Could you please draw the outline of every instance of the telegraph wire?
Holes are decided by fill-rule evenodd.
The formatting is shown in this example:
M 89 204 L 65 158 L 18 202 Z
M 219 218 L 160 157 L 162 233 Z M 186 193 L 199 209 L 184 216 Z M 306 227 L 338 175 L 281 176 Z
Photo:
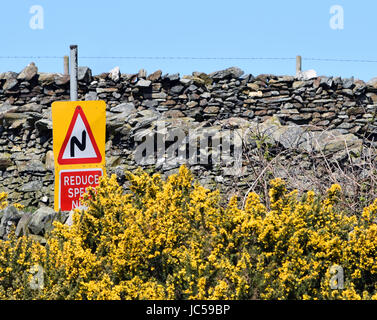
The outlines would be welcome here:
M 78 58 L 83 59 L 106 60 L 106 59 L 113 60 L 247 60 L 271 60 L 282 61 L 295 60 L 295 57 L 204 57 L 182 56 L 81 56 Z M 352 59 L 330 58 L 317 58 L 307 57 L 309 58 L 302 57 L 302 60 L 307 61 L 334 62 L 342 62 L 365 63 L 377 63 L 377 60 L 365 59 Z M 4 60 L 19 59 L 36 59 L 41 60 L 46 59 L 60 59 L 64 56 L 0 56 L 0 59 Z

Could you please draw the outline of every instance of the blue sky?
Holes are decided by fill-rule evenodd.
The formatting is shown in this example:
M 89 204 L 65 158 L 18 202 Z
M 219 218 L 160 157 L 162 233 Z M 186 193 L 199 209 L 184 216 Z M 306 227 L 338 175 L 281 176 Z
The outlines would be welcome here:
M 135 56 L 140 57 L 150 56 L 207 57 L 274 57 L 293 58 L 299 53 L 303 58 L 303 70 L 315 69 L 319 75 L 327 75 L 358 78 L 366 81 L 377 75 L 377 63 L 308 61 L 304 58 L 324 58 L 377 60 L 377 43 L 375 33 L 377 29 L 377 5 L 377 1 L 329 0 L 310 1 L 296 0 L 275 0 L 265 1 L 243 0 L 192 0 L 188 1 L 158 0 L 133 1 L 125 0 L 66 0 L 62 1 L 42 0 L 19 0 L 15 1 L 2 1 L 0 22 L 3 43 L 0 54 L 0 71 L 19 71 L 32 60 L 34 60 L 41 72 L 63 72 L 63 59 L 24 59 L 4 58 L 11 56 L 63 56 L 69 54 L 69 44 L 79 45 L 79 65 L 90 67 L 95 75 L 107 71 L 118 65 L 123 73 L 134 73 L 143 68 L 150 73 L 158 69 L 166 73 L 190 74 L 194 71 L 210 72 L 236 65 L 250 74 L 272 73 L 282 75 L 295 74 L 295 60 L 164 60 L 120 59 L 91 59 L 83 57 Z M 334 5 L 341 5 L 344 10 L 344 30 L 334 30 L 330 28 L 330 8 Z M 34 4 L 44 8 L 44 29 L 32 30 L 28 24 L 33 15 L 29 11 Z

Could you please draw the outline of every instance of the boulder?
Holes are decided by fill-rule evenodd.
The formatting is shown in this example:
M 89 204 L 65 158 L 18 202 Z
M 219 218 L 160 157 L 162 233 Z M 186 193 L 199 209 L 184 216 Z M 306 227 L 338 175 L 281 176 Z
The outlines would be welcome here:
M 137 111 L 133 103 L 123 103 L 111 108 L 110 111 L 116 113 L 122 113 L 128 115 L 133 114 L 131 113 L 136 113 Z
M 0 153 L 0 170 L 3 170 L 13 165 L 13 163 L 11 159 L 11 154 L 7 153 Z
M 38 69 L 33 61 L 28 66 L 24 68 L 18 76 L 17 79 L 20 80 L 25 81 L 29 81 L 36 77 L 38 73 Z
M 147 71 L 144 69 L 140 69 L 137 76 L 139 80 L 140 79 L 145 79 L 147 76 Z
M 296 76 L 299 80 L 303 80 L 305 81 L 313 79 L 317 77 L 317 72 L 315 70 L 311 69 L 312 70 L 308 70 L 299 72 L 298 73 Z
M 78 67 L 78 74 L 77 72 L 78 81 L 81 81 L 86 83 L 90 83 L 92 80 L 92 72 L 90 68 L 85 66 L 80 66 L 82 67 Z
M 13 206 L 9 206 L 4 209 L 0 211 L 1 220 L 0 221 L 0 238 L 5 239 L 9 233 L 13 225 L 15 226 L 21 218 L 23 214 L 23 212 L 18 210 Z
M 152 82 L 150 80 L 140 79 L 136 84 L 137 87 L 145 88 L 150 86 Z
M 26 162 L 24 161 L 16 162 L 17 168 L 20 173 L 27 173 L 25 172 L 34 173 L 42 173 L 46 172 L 46 170 L 43 164 L 40 160 L 31 160 Z
M 244 73 L 244 71 L 237 67 L 231 67 L 224 70 L 214 72 L 209 74 L 208 76 L 213 79 L 217 80 L 221 80 L 227 78 L 240 78 Z
M 8 71 L 9 72 L 4 72 L 0 73 L 0 80 L 16 79 L 18 75 L 16 72 Z
M 18 84 L 18 80 L 14 78 L 9 78 L 11 79 L 7 79 L 3 86 L 3 89 L 7 91 L 14 89 Z
M 93 101 L 97 100 L 98 96 L 97 97 L 97 92 L 92 91 L 88 92 L 85 96 L 85 101 Z
M 120 68 L 117 66 L 111 70 L 110 71 L 108 77 L 115 82 L 118 82 L 120 79 L 121 74 L 120 72 Z
M 57 86 L 62 86 L 68 84 L 70 81 L 70 77 L 69 75 L 57 74 L 56 73 L 54 81 Z M 79 69 L 80 71 L 80 68 Z
M 44 85 L 49 85 L 55 82 L 55 79 L 57 75 L 56 73 L 46 73 L 42 72 L 37 75 L 39 75 L 38 80 Z
M 22 185 L 20 189 L 20 191 L 25 192 L 34 192 L 42 189 L 43 183 L 42 185 L 42 181 L 38 180 L 34 181 L 31 181 L 27 183 Z
M 26 213 L 24 213 L 18 223 L 15 231 L 15 235 L 18 237 L 21 236 L 28 234 L 28 226 L 32 217 L 32 213 L 28 212 Z
M 176 73 L 174 74 L 168 74 L 164 75 L 163 80 L 174 81 L 178 81 L 180 77 L 179 74 L 180 73 Z
M 74 222 L 73 221 L 74 210 L 71 210 L 68 215 L 68 217 L 66 221 L 65 220 L 65 224 L 71 227 L 72 226 Z
M 331 155 L 343 151 L 347 148 L 350 150 L 356 150 L 361 148 L 363 141 L 353 134 L 349 133 L 345 134 L 340 130 L 336 129 L 324 131 L 311 131 L 305 126 L 301 126 L 293 124 L 287 125 L 282 125 L 278 117 L 274 116 L 268 119 L 261 124 L 253 123 L 250 129 L 251 132 L 257 132 L 266 137 L 270 143 L 277 144 L 281 144 L 284 148 L 291 149 L 297 149 L 302 151 L 311 153 L 312 152 L 323 153 L 326 155 Z
M 158 70 L 148 76 L 147 80 L 154 81 L 156 81 L 160 79 L 162 74 L 162 71 L 160 70 Z
M 54 171 L 54 155 L 52 150 L 48 150 L 50 151 L 47 151 L 45 161 L 45 166 L 47 170 Z
M 37 209 L 32 215 L 29 225 L 29 229 L 32 234 L 37 235 L 42 235 L 52 229 L 52 223 L 56 215 L 55 211 L 51 208 L 47 207 L 42 207 L 38 209 Z

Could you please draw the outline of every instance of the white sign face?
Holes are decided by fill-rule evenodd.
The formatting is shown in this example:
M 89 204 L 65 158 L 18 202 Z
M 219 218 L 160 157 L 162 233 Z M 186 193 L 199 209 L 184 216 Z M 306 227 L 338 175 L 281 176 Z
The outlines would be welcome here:
M 69 142 L 66 147 L 63 153 L 62 159 L 69 159 L 90 158 L 96 158 L 97 156 L 95 151 L 91 140 L 89 136 L 85 125 L 82 119 L 80 114 L 79 114 L 74 125 L 72 132 L 68 140 Z

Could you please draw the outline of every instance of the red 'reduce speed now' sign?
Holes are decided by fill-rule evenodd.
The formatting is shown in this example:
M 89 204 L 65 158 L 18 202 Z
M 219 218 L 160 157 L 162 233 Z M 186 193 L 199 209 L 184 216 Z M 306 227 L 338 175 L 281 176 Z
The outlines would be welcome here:
M 88 169 L 66 170 L 60 170 L 60 193 L 59 197 L 60 201 L 59 207 L 60 207 L 62 211 L 67 211 L 72 209 L 77 208 L 81 206 L 80 200 L 83 195 L 86 191 L 86 188 L 90 186 L 95 187 L 99 185 L 99 178 L 104 174 L 101 168 L 97 169 Z

